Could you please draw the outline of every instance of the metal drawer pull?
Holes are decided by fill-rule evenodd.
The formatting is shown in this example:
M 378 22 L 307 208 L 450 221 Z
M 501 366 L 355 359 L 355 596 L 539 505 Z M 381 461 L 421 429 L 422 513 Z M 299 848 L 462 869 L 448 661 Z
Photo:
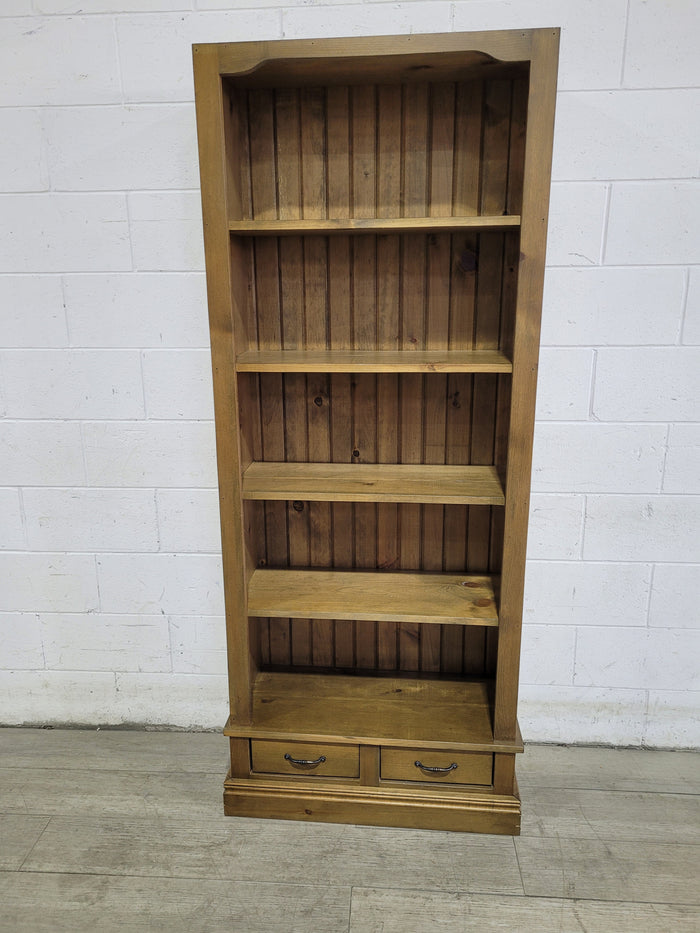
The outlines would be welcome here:
M 284 758 L 286 760 L 293 764 L 303 766 L 311 767 L 323 763 L 327 760 L 324 754 L 313 760 L 294 759 L 289 753 L 285 753 Z
M 454 762 L 446 767 L 431 767 L 424 765 L 421 761 L 417 760 L 414 763 L 415 767 L 427 772 L 436 773 L 447 773 L 457 769 L 458 765 Z

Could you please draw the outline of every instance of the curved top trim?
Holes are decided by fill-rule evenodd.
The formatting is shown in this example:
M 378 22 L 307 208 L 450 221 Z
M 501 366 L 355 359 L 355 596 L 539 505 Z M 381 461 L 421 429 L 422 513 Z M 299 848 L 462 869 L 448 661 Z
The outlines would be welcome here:
M 216 55 L 219 74 L 239 77 L 241 84 L 266 84 L 294 75 L 304 80 L 312 80 L 318 68 L 318 77 L 327 82 L 329 64 L 337 72 L 338 80 L 362 79 L 367 68 L 372 71 L 371 80 L 402 71 L 402 58 L 406 59 L 406 80 L 411 78 L 408 59 L 410 55 L 414 79 L 426 77 L 425 70 L 433 68 L 442 75 L 452 64 L 454 68 L 503 63 L 528 62 L 532 56 L 533 40 L 536 34 L 544 32 L 558 34 L 559 29 L 518 30 L 388 36 L 380 36 L 203 44 L 193 46 L 194 57 Z M 416 56 L 424 56 L 425 64 L 416 69 Z M 352 74 L 356 68 L 361 74 Z

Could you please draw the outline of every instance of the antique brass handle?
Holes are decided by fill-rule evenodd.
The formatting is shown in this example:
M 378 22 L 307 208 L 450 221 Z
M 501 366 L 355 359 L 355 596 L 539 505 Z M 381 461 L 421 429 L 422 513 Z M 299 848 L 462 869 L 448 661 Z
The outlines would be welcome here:
M 314 760 L 295 759 L 289 753 L 285 753 L 284 758 L 286 760 L 293 764 L 303 766 L 311 767 L 323 763 L 327 760 L 323 754 Z
M 454 762 L 446 767 L 432 767 L 424 765 L 421 761 L 417 760 L 414 763 L 415 767 L 427 772 L 436 773 L 448 773 L 458 768 L 458 764 Z

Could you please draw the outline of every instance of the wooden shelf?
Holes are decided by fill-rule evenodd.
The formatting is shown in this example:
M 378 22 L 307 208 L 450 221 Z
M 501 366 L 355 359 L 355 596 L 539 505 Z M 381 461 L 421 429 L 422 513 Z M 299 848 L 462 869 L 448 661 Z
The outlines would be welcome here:
M 419 746 L 493 752 L 522 752 L 522 742 L 519 735 L 513 743 L 494 743 L 490 709 L 490 682 L 486 680 L 465 680 L 402 676 L 350 676 L 338 674 L 268 672 L 257 674 L 253 689 L 252 725 L 238 725 L 230 718 L 224 731 L 226 735 L 301 741 L 344 741 L 361 744 L 380 744 L 388 746 Z
M 490 577 L 458 574 L 396 573 L 352 571 L 346 572 L 328 570 L 266 569 L 253 571 L 248 586 L 248 615 L 259 617 L 437 623 L 464 625 L 498 626 L 498 619 Z
M 245 470 L 242 480 L 242 495 L 244 499 L 259 500 L 346 501 L 414 503 L 504 505 L 504 495 L 496 469 L 492 466 L 466 466 L 442 465 L 254 462 Z
M 236 371 L 243 372 L 402 373 L 512 373 L 512 362 L 498 350 L 375 350 L 247 350 L 236 358 Z
M 499 231 L 518 228 L 520 224 L 520 215 L 483 215 L 479 216 L 377 218 L 309 219 L 281 220 L 241 220 L 229 222 L 229 231 L 234 234 L 250 236 L 322 235 L 365 233 L 370 234 L 395 234 L 449 232 L 465 229 L 491 231 Z

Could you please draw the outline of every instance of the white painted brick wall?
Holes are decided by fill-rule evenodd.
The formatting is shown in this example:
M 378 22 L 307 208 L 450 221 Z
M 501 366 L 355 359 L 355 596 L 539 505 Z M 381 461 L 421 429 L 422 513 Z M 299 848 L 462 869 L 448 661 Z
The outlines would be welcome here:
M 142 418 L 144 414 L 143 392 L 139 356 L 136 351 L 124 350 L 13 350 L 0 353 L 0 365 L 4 373 L 6 415 L 18 419 L 44 418 L 77 419 L 101 416 L 107 418 Z
M 700 744 L 697 668 L 700 592 L 700 110 L 699 5 L 619 0 L 99 0 L 4 0 L 0 7 L 0 211 L 0 708 L 4 722 L 151 723 L 219 727 L 225 718 L 226 694 L 222 582 L 190 46 L 194 42 L 562 25 L 563 30 L 540 374 L 522 666 L 521 723 L 527 739 L 692 747 Z
M 656 566 L 654 573 L 654 582 L 649 610 L 649 626 L 665 628 L 684 627 L 700 629 L 700 615 L 696 609 L 700 604 L 700 577 L 696 565 L 663 563 Z
M 3 223 L 0 227 L 0 273 L 17 272 L 117 271 L 130 270 L 132 266 L 126 200 L 123 194 L 90 194 L 77 193 L 43 194 L 27 193 L 2 195 Z
M 6 348 L 36 348 L 67 347 L 69 343 L 65 312 L 62 299 L 61 280 L 59 276 L 21 275 L 0 275 L 0 307 L 2 311 L 2 345 Z
M 700 344 L 700 267 L 696 267 L 689 269 L 689 279 L 687 303 L 685 319 L 685 326 L 683 330 L 683 344 L 696 345 Z
M 81 347 L 188 348 L 209 346 L 208 319 L 201 314 L 202 306 L 207 303 L 204 273 L 132 273 L 63 276 L 65 314 L 72 343 Z M 53 278 L 47 281 L 60 287 L 60 282 Z M 27 340 L 23 330 L 21 339 Z
M 168 105 L 133 105 L 122 107 L 60 107 L 47 111 L 44 122 L 53 190 L 61 191 L 89 191 L 142 188 L 147 189 L 194 188 L 198 184 L 196 130 L 192 108 L 185 104 Z
M 146 271 L 199 271 L 204 269 L 204 259 L 200 199 L 198 192 L 135 192 L 129 195 L 130 229 L 134 269 Z
M 28 545 L 32 550 L 128 551 L 158 551 L 158 538 L 154 493 L 147 489 L 63 489 L 34 487 L 22 490 Z
M 209 350 L 147 350 L 142 353 L 143 378 L 147 416 L 154 419 L 172 419 L 213 420 L 214 414 L 211 372 L 211 358 Z M 172 380 L 174 371 L 178 373 L 177 381 Z

